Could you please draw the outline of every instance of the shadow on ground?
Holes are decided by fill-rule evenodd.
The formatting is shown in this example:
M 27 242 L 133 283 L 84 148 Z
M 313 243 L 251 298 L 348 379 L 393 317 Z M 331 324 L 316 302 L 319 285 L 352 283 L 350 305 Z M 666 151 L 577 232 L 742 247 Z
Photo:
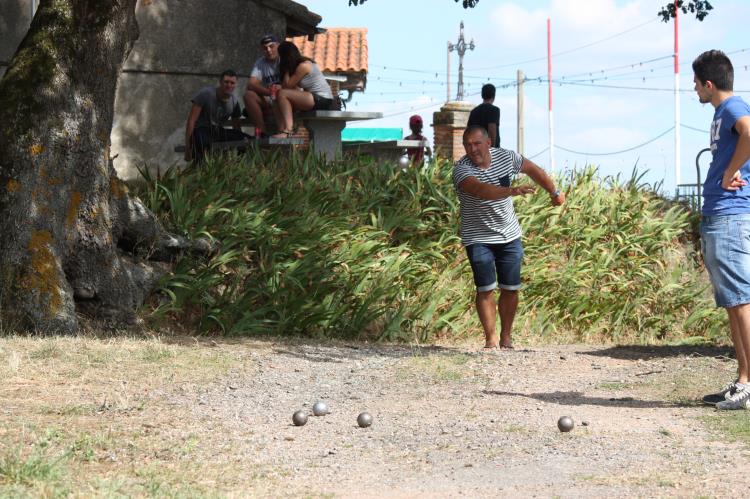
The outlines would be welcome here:
M 312 362 L 338 363 L 374 357 L 380 357 L 394 359 L 413 357 L 440 356 L 474 355 L 458 347 L 452 347 L 428 345 L 418 345 L 354 342 L 327 339 L 321 340 L 292 337 L 286 338 L 277 336 L 244 338 L 179 336 L 165 336 L 158 339 L 165 343 L 179 345 L 199 345 L 207 347 L 257 345 L 263 348 L 270 348 L 274 354 L 302 359 Z
M 677 403 L 662 401 L 644 400 L 636 399 L 632 397 L 615 397 L 609 398 L 603 397 L 587 396 L 580 392 L 574 391 L 563 392 L 559 391 L 546 393 L 523 393 L 493 390 L 484 390 L 483 393 L 489 395 L 523 397 L 535 399 L 547 403 L 554 403 L 560 405 L 571 406 L 591 405 L 608 407 L 631 408 L 665 408 L 692 407 L 694 404 L 686 403 Z
M 708 357 L 728 360 L 734 358 L 734 350 L 728 346 L 645 346 L 634 345 L 630 346 L 618 346 L 602 349 L 575 352 L 578 354 L 619 359 L 632 360 L 649 360 L 657 358 L 686 357 Z

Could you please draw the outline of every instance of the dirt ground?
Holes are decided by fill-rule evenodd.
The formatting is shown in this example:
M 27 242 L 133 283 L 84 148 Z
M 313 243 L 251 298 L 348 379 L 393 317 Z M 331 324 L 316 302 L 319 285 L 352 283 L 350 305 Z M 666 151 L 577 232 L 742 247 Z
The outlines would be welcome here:
M 115 339 L 35 338 L 0 337 L 0 496 L 305 497 L 732 497 L 748 495 L 744 476 L 750 472 L 750 411 L 720 413 L 695 401 L 732 378 L 737 367 L 726 348 L 550 345 L 486 352 L 470 346 L 401 346 L 280 340 L 215 341 L 186 338 Z M 291 414 L 300 409 L 309 411 L 316 400 L 326 401 L 332 412 L 324 417 L 310 416 L 306 426 L 294 427 Z M 35 459 L 52 467 L 50 473 L 16 472 Z M 560 433 L 555 423 L 563 414 L 572 417 L 576 426 L 570 433 Z M 362 410 L 374 416 L 371 428 L 359 428 L 355 421 Z

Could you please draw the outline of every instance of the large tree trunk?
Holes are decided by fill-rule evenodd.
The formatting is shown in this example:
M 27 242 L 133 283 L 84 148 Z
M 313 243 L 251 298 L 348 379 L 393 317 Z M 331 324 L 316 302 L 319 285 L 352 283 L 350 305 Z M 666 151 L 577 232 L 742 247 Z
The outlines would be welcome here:
M 168 237 L 153 216 L 136 199 L 132 199 L 112 168 L 109 151 L 116 85 L 120 70 L 138 36 L 134 0 L 42 0 L 31 26 L 0 83 L 0 318 L 2 329 L 71 332 L 78 330 L 78 313 L 127 325 L 136 321 L 136 310 L 159 274 L 152 267 L 125 255 L 120 247 L 178 245 Z

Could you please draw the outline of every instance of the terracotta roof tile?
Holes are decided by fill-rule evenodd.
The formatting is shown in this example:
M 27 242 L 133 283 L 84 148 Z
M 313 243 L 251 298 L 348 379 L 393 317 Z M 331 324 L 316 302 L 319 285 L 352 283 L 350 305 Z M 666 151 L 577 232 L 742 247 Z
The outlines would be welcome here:
M 326 33 L 316 35 L 314 41 L 308 41 L 306 36 L 289 38 L 300 50 L 303 55 L 312 59 L 316 62 L 322 71 L 331 73 L 342 72 L 368 72 L 368 57 L 367 28 L 327 28 Z

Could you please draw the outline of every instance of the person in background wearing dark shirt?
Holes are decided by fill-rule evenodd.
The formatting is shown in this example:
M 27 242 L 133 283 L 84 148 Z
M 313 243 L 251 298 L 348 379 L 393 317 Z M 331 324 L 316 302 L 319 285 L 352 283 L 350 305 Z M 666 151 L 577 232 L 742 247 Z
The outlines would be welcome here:
M 500 147 L 499 127 L 500 115 L 500 109 L 493 105 L 495 99 L 496 89 L 494 85 L 490 84 L 484 84 L 481 90 L 481 95 L 484 102 L 473 109 L 470 114 L 466 128 L 477 125 L 486 129 L 490 138 L 492 147 Z
M 218 86 L 211 86 L 203 88 L 191 99 L 192 105 L 186 124 L 185 142 L 186 146 L 185 155 L 185 161 L 193 160 L 197 163 L 202 163 L 205 155 L 211 148 L 212 144 L 216 142 L 235 141 L 245 140 L 247 136 L 241 131 L 239 119 L 241 112 L 238 100 L 234 95 L 237 82 L 237 73 L 229 68 L 220 75 Z M 225 123 L 231 120 L 232 129 L 224 128 Z
M 417 115 L 412 115 L 409 120 L 409 126 L 412 133 L 404 138 L 406 140 L 418 140 L 423 142 L 421 147 L 407 148 L 407 154 L 411 164 L 415 165 L 423 164 L 425 152 L 429 156 L 431 156 L 430 148 L 426 146 L 427 142 L 426 137 L 422 135 L 423 123 L 421 116 Z

